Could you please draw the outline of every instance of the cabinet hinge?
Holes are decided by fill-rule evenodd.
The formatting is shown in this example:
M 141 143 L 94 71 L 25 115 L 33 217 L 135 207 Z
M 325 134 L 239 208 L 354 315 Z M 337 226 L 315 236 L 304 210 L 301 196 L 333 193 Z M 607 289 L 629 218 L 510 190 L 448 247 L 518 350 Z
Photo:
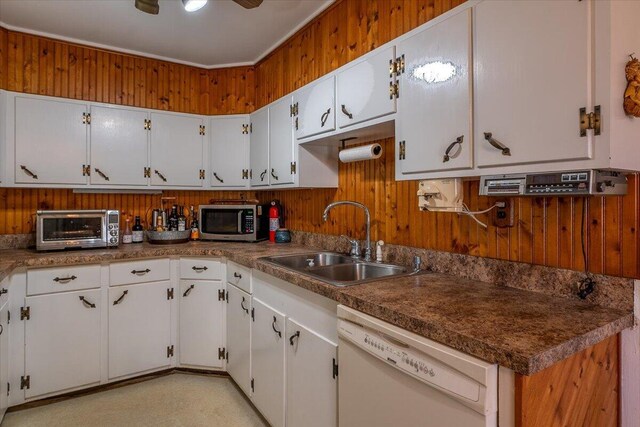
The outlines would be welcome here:
M 391 82 L 390 81 L 389 88 L 389 95 L 390 99 L 399 98 L 399 86 L 397 83 Z
M 254 392 L 255 392 L 255 383 L 253 377 L 251 380 L 251 391 Z
M 151 171 L 150 167 L 144 167 L 144 177 L 146 178 L 150 178 L 151 176 Z
M 333 379 L 336 379 L 338 376 L 338 366 L 337 362 L 335 358 L 333 358 L 332 369 L 333 375 Z
M 291 174 L 296 174 L 296 171 L 297 167 L 296 162 L 291 162 Z
M 90 167 L 90 165 L 84 165 L 83 163 L 82 168 L 82 172 L 83 176 L 90 176 L 91 172 Z
M 242 134 L 247 134 L 249 133 L 249 129 L 250 125 L 248 124 L 242 124 Z
M 26 307 L 21 307 L 20 312 L 20 320 L 30 320 L 30 307 L 28 306 Z
M 406 154 L 405 141 L 399 141 L 399 154 L 398 159 L 401 160 L 405 160 L 406 156 Z
M 144 122 L 144 129 L 147 130 L 151 130 L 151 120 L 149 119 L 145 119 Z
M 167 288 L 167 300 L 175 299 L 174 298 L 174 288 Z
M 298 130 L 299 128 L 299 119 L 297 116 L 295 119 L 295 130 Z
M 580 136 L 584 138 L 587 134 L 587 130 L 594 130 L 594 135 L 601 135 L 601 106 L 598 105 L 594 107 L 594 112 L 588 113 L 586 112 L 586 108 L 580 108 L 579 112 L 580 118 Z
M 168 346 L 167 347 L 167 358 L 173 357 L 174 355 L 174 346 L 172 345 Z
M 204 125 L 200 125 L 199 128 L 199 134 L 203 136 L 206 135 L 206 126 Z
M 204 180 L 205 178 L 205 171 L 204 169 L 200 169 L 199 172 L 199 179 Z
M 218 300 L 221 301 L 225 301 L 225 291 L 224 289 L 220 289 L 219 291 L 218 289 Z
M 298 104 L 297 102 L 291 105 L 290 106 L 290 117 L 294 117 L 298 115 Z
M 249 177 L 249 170 L 247 169 L 243 169 L 242 172 L 242 179 L 248 179 Z
M 400 57 L 398 57 L 394 60 L 389 60 L 389 75 L 390 77 L 397 76 L 405 72 L 405 58 L 403 53 Z
M 91 124 L 91 114 L 89 113 L 83 113 L 82 123 L 85 124 Z
M 30 376 L 28 375 L 26 376 L 21 376 L 20 387 L 21 391 L 23 389 L 29 389 L 30 387 Z
M 251 310 L 251 317 L 252 321 L 255 321 L 255 310 L 253 307 Z
M 218 348 L 218 359 L 221 360 L 225 360 L 226 358 L 226 348 Z

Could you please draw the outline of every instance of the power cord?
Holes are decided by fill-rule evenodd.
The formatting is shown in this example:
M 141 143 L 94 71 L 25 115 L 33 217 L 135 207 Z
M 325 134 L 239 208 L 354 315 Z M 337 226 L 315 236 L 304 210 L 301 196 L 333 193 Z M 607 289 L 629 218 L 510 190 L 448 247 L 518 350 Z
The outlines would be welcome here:
M 581 246 L 585 272 L 585 277 L 578 284 L 577 296 L 581 299 L 586 299 L 595 290 L 596 282 L 589 271 L 589 261 L 586 250 L 585 221 L 588 208 L 587 197 L 583 197 L 583 201 L 581 221 Z
M 488 225 L 476 218 L 475 215 L 485 214 L 496 208 L 504 208 L 507 204 L 504 202 L 497 202 L 492 206 L 486 209 L 479 211 L 471 211 L 466 204 L 462 203 L 463 210 L 458 214 L 465 215 L 470 217 L 477 223 L 484 228 L 487 229 Z

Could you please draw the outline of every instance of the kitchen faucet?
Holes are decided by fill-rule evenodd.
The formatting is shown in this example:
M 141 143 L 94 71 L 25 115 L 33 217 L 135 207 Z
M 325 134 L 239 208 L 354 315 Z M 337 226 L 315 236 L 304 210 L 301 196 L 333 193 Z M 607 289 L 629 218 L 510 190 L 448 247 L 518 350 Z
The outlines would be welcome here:
M 364 205 L 360 203 L 352 201 L 344 200 L 346 201 L 338 201 L 331 203 L 324 208 L 323 217 L 323 221 L 327 222 L 328 218 L 329 212 L 333 207 L 340 205 L 351 205 L 363 209 L 365 213 L 366 227 L 365 253 L 364 257 L 364 261 L 371 262 L 371 253 L 370 230 L 370 213 L 368 208 Z

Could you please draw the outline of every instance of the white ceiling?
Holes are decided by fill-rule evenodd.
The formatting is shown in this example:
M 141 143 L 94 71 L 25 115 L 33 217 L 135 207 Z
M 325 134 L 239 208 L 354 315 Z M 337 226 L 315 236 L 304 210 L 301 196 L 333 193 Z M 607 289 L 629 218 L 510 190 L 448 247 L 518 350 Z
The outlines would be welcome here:
M 329 5 L 334 0 L 265 0 L 257 9 L 245 9 L 230 0 L 212 0 L 200 11 L 189 13 L 185 11 L 180 0 L 160 0 L 160 11 L 158 15 L 152 15 L 141 12 L 134 7 L 134 0 L 0 0 L 0 25 L 10 29 L 131 53 L 207 68 L 253 64 L 282 42 Z

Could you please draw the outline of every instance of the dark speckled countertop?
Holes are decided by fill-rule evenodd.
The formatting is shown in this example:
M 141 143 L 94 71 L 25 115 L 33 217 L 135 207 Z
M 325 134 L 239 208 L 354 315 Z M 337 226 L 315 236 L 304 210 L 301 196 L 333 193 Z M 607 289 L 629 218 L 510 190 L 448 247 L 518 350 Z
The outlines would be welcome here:
M 565 358 L 633 325 L 634 317 L 631 311 L 602 307 L 579 301 L 437 273 L 427 273 L 415 276 L 376 281 L 344 288 L 339 288 L 260 260 L 261 257 L 312 251 L 308 246 L 292 245 L 199 242 L 173 246 L 131 245 L 113 249 L 44 253 L 21 249 L 0 250 L 0 280 L 7 278 L 15 268 L 94 263 L 143 258 L 174 256 L 205 256 L 224 257 L 238 263 L 267 273 L 418 334 L 489 362 L 496 363 L 525 375 L 533 374 Z

